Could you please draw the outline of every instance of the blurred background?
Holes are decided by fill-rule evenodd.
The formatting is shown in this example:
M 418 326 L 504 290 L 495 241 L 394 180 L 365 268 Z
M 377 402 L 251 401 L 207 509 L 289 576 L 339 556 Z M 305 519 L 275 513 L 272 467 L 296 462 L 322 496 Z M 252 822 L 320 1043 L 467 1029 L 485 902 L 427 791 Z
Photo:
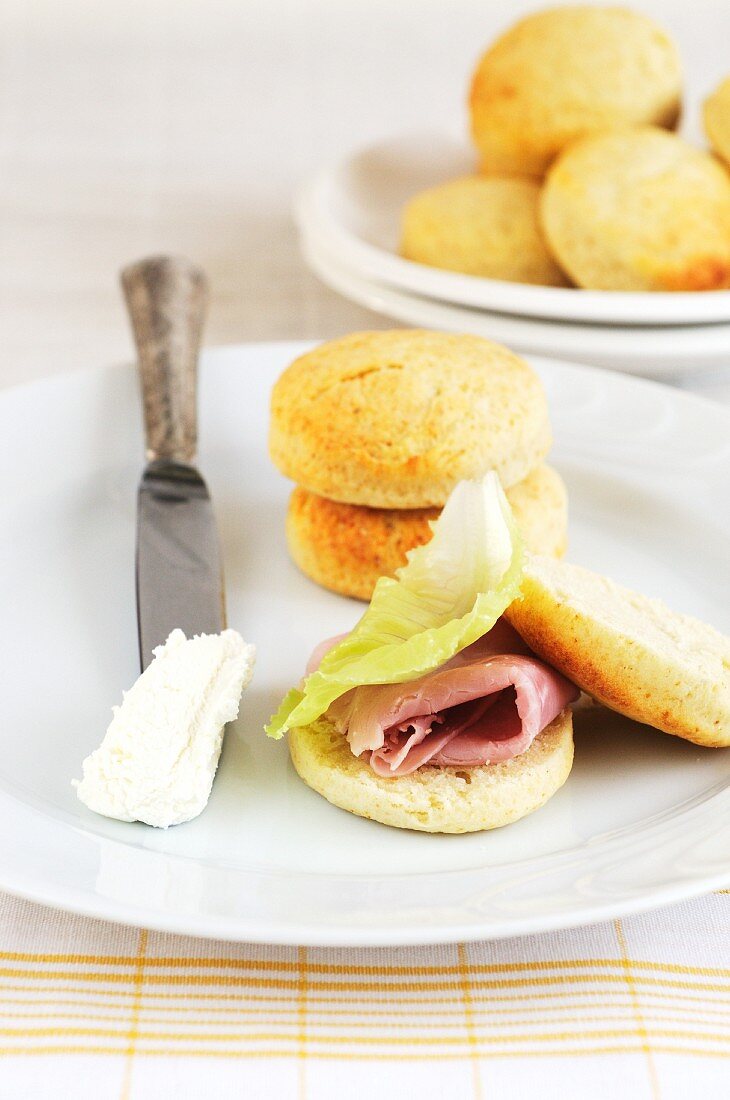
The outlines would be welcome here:
M 117 280 L 119 266 L 152 251 L 184 252 L 207 268 L 213 288 L 207 343 L 335 335 L 356 328 L 391 324 L 327 291 L 307 270 L 300 256 L 290 207 L 298 186 L 312 172 L 361 144 L 403 130 L 434 128 L 457 134 L 466 131 L 465 95 L 472 66 L 495 33 L 523 12 L 546 6 L 544 2 L 469 0 L 217 0 L 3 0 L 0 45 L 0 326 L 3 354 L 0 382 L 7 383 L 132 356 Z M 686 65 L 688 85 L 684 132 L 699 137 L 698 103 L 730 68 L 730 6 L 726 0 L 642 0 L 629 5 L 657 18 L 677 41 Z

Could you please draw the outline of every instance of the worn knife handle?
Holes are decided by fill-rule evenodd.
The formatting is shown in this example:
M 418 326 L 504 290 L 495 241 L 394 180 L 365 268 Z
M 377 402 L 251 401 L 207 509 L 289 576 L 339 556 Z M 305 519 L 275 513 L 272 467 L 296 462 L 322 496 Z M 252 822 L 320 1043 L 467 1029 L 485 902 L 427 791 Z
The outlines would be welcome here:
M 202 270 L 184 258 L 158 256 L 144 259 L 123 269 L 121 279 L 137 349 L 143 402 L 147 458 L 187 463 L 194 461 L 197 443 L 197 416 L 196 411 L 197 365 L 208 294 L 207 280 Z

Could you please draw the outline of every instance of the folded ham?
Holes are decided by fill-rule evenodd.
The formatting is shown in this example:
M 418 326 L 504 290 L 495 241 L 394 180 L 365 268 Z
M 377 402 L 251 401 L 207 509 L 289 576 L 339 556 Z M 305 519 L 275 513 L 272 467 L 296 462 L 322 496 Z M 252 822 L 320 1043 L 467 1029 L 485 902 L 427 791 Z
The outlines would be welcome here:
M 326 713 L 337 729 L 347 737 L 353 753 L 359 757 L 367 754 L 371 768 L 379 775 L 395 777 L 409 774 L 424 765 L 471 767 L 507 761 L 526 751 L 537 736 L 581 693 L 571 682 L 535 656 L 508 623 L 501 619 L 489 633 L 465 649 L 438 669 L 412 681 L 390 685 L 364 685 L 348 692 L 332 704 Z M 327 649 L 339 639 L 333 639 L 330 644 L 324 643 L 314 653 L 307 671 L 318 665 Z

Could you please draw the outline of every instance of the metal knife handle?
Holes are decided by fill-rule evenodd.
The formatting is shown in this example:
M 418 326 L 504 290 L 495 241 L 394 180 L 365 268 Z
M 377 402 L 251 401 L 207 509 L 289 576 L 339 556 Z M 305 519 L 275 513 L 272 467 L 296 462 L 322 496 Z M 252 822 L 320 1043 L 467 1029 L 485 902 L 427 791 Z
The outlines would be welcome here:
M 123 269 L 121 279 L 137 349 L 143 402 L 147 459 L 190 463 L 194 460 L 197 443 L 197 420 L 196 401 L 197 365 L 208 294 L 207 280 L 202 270 L 185 259 L 163 255 L 144 259 Z

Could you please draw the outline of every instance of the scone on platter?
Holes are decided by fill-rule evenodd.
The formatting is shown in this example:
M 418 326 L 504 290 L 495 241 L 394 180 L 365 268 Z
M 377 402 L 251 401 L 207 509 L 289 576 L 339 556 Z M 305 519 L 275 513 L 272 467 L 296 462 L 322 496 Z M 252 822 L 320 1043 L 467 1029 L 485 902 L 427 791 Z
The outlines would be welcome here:
M 502 827 L 536 811 L 557 793 L 569 775 L 573 759 L 572 710 L 583 691 L 622 714 L 707 747 L 730 746 L 730 641 L 709 627 L 580 567 L 527 553 L 495 473 L 480 480 L 459 483 L 433 527 L 432 540 L 411 552 L 395 578 L 380 578 L 367 611 L 349 634 L 323 642 L 312 654 L 304 681 L 287 695 L 266 730 L 274 738 L 288 733 L 291 758 L 300 778 L 335 806 L 382 824 L 427 832 L 462 833 Z
M 642 291 L 712 290 L 730 287 L 730 176 L 722 164 L 709 154 L 694 148 L 678 137 L 656 127 L 639 127 L 598 134 L 571 145 L 550 169 L 540 201 L 541 218 L 547 241 L 560 263 L 579 286 L 609 290 Z
M 400 253 L 409 260 L 438 268 L 486 278 L 546 286 L 566 286 L 568 281 L 547 248 L 538 217 L 539 183 L 529 179 L 481 175 L 461 178 L 433 187 L 414 196 L 403 209 Z
M 472 135 L 485 173 L 541 177 L 557 155 L 577 138 L 615 128 L 646 124 L 674 128 L 680 115 L 682 86 L 681 62 L 672 41 L 658 25 L 642 14 L 619 7 L 577 5 L 551 8 L 528 15 L 505 32 L 482 56 L 473 75 L 469 98 Z

